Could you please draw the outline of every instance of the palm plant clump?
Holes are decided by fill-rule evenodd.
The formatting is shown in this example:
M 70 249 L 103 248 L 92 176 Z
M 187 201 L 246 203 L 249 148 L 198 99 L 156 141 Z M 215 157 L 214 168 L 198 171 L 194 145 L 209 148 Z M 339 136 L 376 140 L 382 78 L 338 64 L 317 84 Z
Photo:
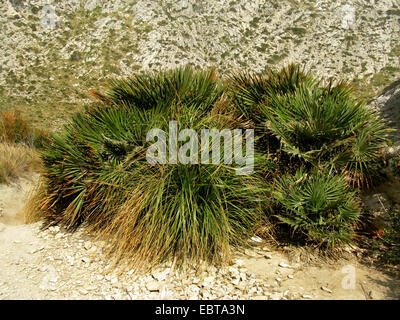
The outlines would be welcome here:
M 146 140 L 146 134 L 150 129 L 158 128 L 167 132 L 170 119 L 178 122 L 178 129 L 224 128 L 230 120 L 215 114 L 214 107 L 224 103 L 223 88 L 214 71 L 195 71 L 186 67 L 154 75 L 148 74 L 136 76 L 128 80 L 114 81 L 103 93 L 92 92 L 98 102 L 76 115 L 60 134 L 54 136 L 43 152 L 45 186 L 43 194 L 34 198 L 37 217 L 45 217 L 49 224 L 60 223 L 73 230 L 84 222 L 102 237 L 109 239 L 113 256 L 128 262 L 133 267 L 142 268 L 173 258 L 180 264 L 190 261 L 206 260 L 216 262 L 223 262 L 230 258 L 230 246 L 241 246 L 254 231 L 261 219 L 261 204 L 259 200 L 263 188 L 257 177 L 236 175 L 234 168 L 223 163 L 214 165 L 188 164 L 151 164 L 146 159 L 146 151 L 151 143 Z
M 217 263 L 229 260 L 232 247 L 244 245 L 249 236 L 264 229 L 270 231 L 270 222 L 273 216 L 309 241 L 332 248 L 350 242 L 361 214 L 357 204 L 354 188 L 368 186 L 378 174 L 381 150 L 388 131 L 375 113 L 354 97 L 350 88 L 343 83 L 325 85 L 295 65 L 291 65 L 278 72 L 272 71 L 262 75 L 241 74 L 230 77 L 224 84 L 213 71 L 196 71 L 187 67 L 154 74 L 139 74 L 127 80 L 113 80 L 102 92 L 91 91 L 95 102 L 73 117 L 60 133 L 46 140 L 42 153 L 44 183 L 30 203 L 33 207 L 31 220 L 45 218 L 48 225 L 60 223 L 73 230 L 84 223 L 101 237 L 110 241 L 110 251 L 119 262 L 126 261 L 134 268 L 146 268 L 172 258 L 177 263 L 208 261 Z M 167 145 L 169 140 L 169 128 L 171 120 L 176 121 L 178 131 L 189 128 L 197 132 L 203 129 L 219 129 L 254 128 L 256 135 L 255 173 L 251 175 L 237 175 L 234 165 L 224 164 L 222 143 L 220 164 L 203 164 L 199 161 L 191 164 L 153 163 L 147 161 L 146 156 L 151 143 L 146 138 L 148 131 L 156 128 L 165 132 Z M 186 142 L 179 141 L 179 149 Z M 265 214 L 274 209 L 274 215 Z
M 228 91 L 234 104 L 241 112 L 245 117 L 251 119 L 257 126 L 263 126 L 265 120 L 261 112 L 260 107 L 271 94 L 278 95 L 294 94 L 297 88 L 304 84 L 313 85 L 315 81 L 310 74 L 307 73 L 294 63 L 284 68 L 280 71 L 270 70 L 263 74 L 257 74 L 247 73 L 235 74 L 230 77 L 228 83 Z
M 278 179 L 272 194 L 280 207 L 278 218 L 281 222 L 286 224 L 293 228 L 294 231 L 304 235 L 306 240 L 333 248 L 351 242 L 354 235 L 354 227 L 357 223 L 360 213 L 358 205 L 355 199 L 355 193 L 350 191 L 342 175 L 333 175 L 332 173 L 322 171 L 312 174 L 308 174 L 298 170 L 295 175 L 286 175 Z
M 274 198 L 281 205 L 277 207 L 279 220 L 292 227 L 295 233 L 308 233 L 308 239 L 331 246 L 350 240 L 351 227 L 359 216 L 358 212 L 349 201 L 347 194 L 352 195 L 343 185 L 343 179 L 353 188 L 368 187 L 378 179 L 383 147 L 387 137 L 388 131 L 376 112 L 367 108 L 364 102 L 354 97 L 351 87 L 342 82 L 325 84 L 316 79 L 296 65 L 290 65 L 279 71 L 270 71 L 264 74 L 258 75 L 248 73 L 232 76 L 228 85 L 228 92 L 232 102 L 241 112 L 244 119 L 252 121 L 258 129 L 261 143 L 257 145 L 258 151 L 267 155 L 275 160 L 277 171 L 273 178 L 268 179 Z M 307 177 L 302 184 L 296 185 L 298 171 L 307 173 Z M 332 208 L 343 201 L 344 207 Z M 279 178 L 283 173 L 285 178 Z M 332 199 L 333 194 L 336 200 Z
M 272 152 L 281 151 L 292 158 L 314 167 L 324 168 L 333 167 L 336 172 L 345 174 L 348 180 L 355 185 L 360 186 L 367 185 L 378 173 L 378 165 L 380 161 L 381 153 L 388 131 L 376 112 L 366 107 L 365 103 L 353 97 L 351 87 L 342 82 L 335 84 L 331 82 L 325 85 L 295 65 L 290 65 L 279 72 L 271 71 L 265 75 L 244 74 L 233 77 L 230 92 L 233 101 L 245 117 L 253 119 L 263 131 L 269 146 L 274 146 L 275 150 L 261 146 L 260 152 Z M 278 145 L 273 141 L 279 141 Z
M 387 131 L 376 112 L 366 108 L 362 102 L 352 98 L 350 89 L 345 85 L 341 83 L 335 86 L 330 84 L 326 87 L 310 87 L 303 85 L 296 90 L 295 95 L 280 95 L 272 94 L 266 103 L 261 106 L 261 111 L 267 121 L 267 127 L 281 142 L 282 150 L 289 154 L 300 158 L 316 167 L 324 168 L 333 167 L 336 172 L 345 174 L 351 183 L 360 186 L 367 184 L 377 175 L 383 145 Z

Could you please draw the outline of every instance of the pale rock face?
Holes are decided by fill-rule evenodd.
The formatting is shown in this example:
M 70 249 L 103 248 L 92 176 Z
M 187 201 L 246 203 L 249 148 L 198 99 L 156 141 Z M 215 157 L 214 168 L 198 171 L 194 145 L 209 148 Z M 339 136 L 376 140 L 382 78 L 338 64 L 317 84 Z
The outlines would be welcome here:
M 156 12 L 162 9 L 160 5 L 154 1 L 140 1 L 133 6 L 132 11 L 133 17 L 133 21 L 134 27 L 137 22 L 143 21 L 141 22 L 149 22 L 152 20 L 156 17 Z
M 45 103 L 44 99 L 74 103 L 86 102 L 82 92 L 87 92 L 87 79 L 97 79 L 99 86 L 108 78 L 129 76 L 138 71 L 168 69 L 187 64 L 202 68 L 213 66 L 223 75 L 236 71 L 248 70 L 259 72 L 271 68 L 278 68 L 291 62 L 299 63 L 312 71 L 317 77 L 342 79 L 350 81 L 356 78 L 367 82 L 378 72 L 385 68 L 398 66 L 400 62 L 397 51 L 400 47 L 399 1 L 354 1 L 308 0 L 304 1 L 240 0 L 135 0 L 87 0 L 52 1 L 48 0 L 6 0 L 0 2 L 0 106 L 17 98 L 26 99 L 33 103 Z M 47 83 L 50 76 L 55 80 L 51 83 Z M 1 96 L 5 91 L 9 96 Z M 50 85 L 52 94 L 48 92 Z
M 382 229 L 390 226 L 390 216 L 389 211 L 392 205 L 392 203 L 387 194 L 383 193 L 378 193 L 363 197 L 364 203 L 371 211 L 373 217 L 371 222 L 375 229 Z
M 386 8 L 394 6 L 396 4 L 397 0 L 370 0 L 370 1 L 374 6 L 375 7 L 382 10 L 386 9 Z
M 379 112 L 380 115 L 387 124 L 389 126 L 398 130 L 393 132 L 390 137 L 395 141 L 395 145 L 388 148 L 387 153 L 394 155 L 399 153 L 400 143 L 400 136 L 399 132 L 400 126 L 400 78 L 385 88 L 382 93 L 369 104 L 370 107 Z

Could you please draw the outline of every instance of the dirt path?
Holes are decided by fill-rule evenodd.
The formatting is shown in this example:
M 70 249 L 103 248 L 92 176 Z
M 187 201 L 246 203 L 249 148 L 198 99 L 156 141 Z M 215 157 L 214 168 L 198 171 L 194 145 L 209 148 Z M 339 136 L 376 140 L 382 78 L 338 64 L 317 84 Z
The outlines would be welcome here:
M 285 255 L 262 246 L 236 254 L 235 264 L 222 270 L 212 267 L 208 267 L 197 274 L 192 270 L 188 270 L 186 274 L 176 274 L 167 264 L 149 274 L 136 274 L 128 270 L 118 275 L 110 271 L 107 260 L 101 253 L 105 243 L 93 241 L 82 229 L 74 234 L 65 233 L 56 226 L 44 231 L 40 231 L 40 223 L 24 225 L 18 216 L 32 182 L 28 180 L 22 180 L 18 183 L 10 186 L 0 185 L 0 207 L 2 211 L 0 218 L 0 299 L 400 299 L 400 281 L 372 268 L 362 265 L 355 259 L 348 261 L 343 260 L 331 265 L 307 266 L 298 261 L 289 261 Z

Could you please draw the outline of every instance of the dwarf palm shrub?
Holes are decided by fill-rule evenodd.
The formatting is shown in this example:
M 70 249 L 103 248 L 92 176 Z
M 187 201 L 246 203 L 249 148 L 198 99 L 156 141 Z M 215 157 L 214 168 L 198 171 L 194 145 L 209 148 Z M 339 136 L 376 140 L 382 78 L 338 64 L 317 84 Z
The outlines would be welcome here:
M 184 105 L 192 105 L 200 108 L 204 107 L 209 108 L 220 98 L 223 91 L 222 83 L 217 78 L 216 74 L 211 70 L 206 72 L 194 70 L 188 67 L 175 69 L 173 72 L 162 72 L 155 74 L 139 74 L 132 78 L 126 79 L 113 80 L 105 90 L 104 94 L 94 91 L 94 95 L 104 102 L 118 104 L 134 104 L 137 108 L 146 109 L 154 109 L 155 106 L 160 105 L 168 107 L 173 101 L 178 101 Z
M 156 75 L 140 75 L 129 80 L 114 82 L 102 93 L 94 93 L 100 102 L 77 114 L 67 126 L 47 144 L 43 153 L 45 189 L 42 197 L 34 197 L 38 217 L 46 217 L 49 223 L 61 223 L 72 230 L 85 222 L 101 236 L 110 240 L 111 251 L 117 258 L 126 258 L 133 267 L 142 267 L 174 257 L 178 262 L 206 260 L 220 263 L 229 258 L 229 245 L 241 245 L 256 228 L 261 216 L 260 198 L 263 192 L 261 185 L 255 176 L 237 176 L 234 168 L 223 163 L 219 164 L 151 164 L 146 159 L 146 152 L 150 144 L 146 139 L 146 133 L 155 128 L 168 132 L 169 120 L 176 120 L 179 129 L 223 128 L 227 124 L 212 112 L 213 106 L 221 101 L 222 95 L 221 85 L 213 72 L 195 72 L 190 69 L 179 69 Z
M 291 64 L 278 71 L 270 70 L 263 74 L 244 73 L 232 75 L 228 81 L 228 92 L 234 104 L 247 119 L 251 119 L 257 126 L 265 122 L 259 106 L 264 103 L 271 93 L 280 95 L 293 94 L 300 85 L 307 83 L 311 85 L 314 81 L 310 74 L 306 72 L 297 65 Z
M 265 117 L 261 111 L 260 107 L 269 97 L 271 93 L 283 95 L 289 94 L 293 95 L 297 88 L 305 83 L 312 85 L 315 81 L 309 73 L 304 71 L 299 65 L 291 64 L 279 71 L 271 70 L 261 74 L 245 73 L 231 75 L 227 82 L 227 93 L 235 108 L 243 119 L 249 121 L 254 128 L 258 139 L 256 146 L 261 153 L 267 154 L 277 159 L 278 173 L 286 172 L 288 168 L 296 168 L 300 165 L 299 161 L 293 161 L 285 153 L 280 153 L 280 140 L 267 128 Z
M 259 146 L 260 151 L 267 153 L 281 151 L 308 166 L 321 168 L 332 167 L 338 172 L 344 173 L 350 183 L 360 186 L 367 184 L 378 174 L 379 161 L 383 144 L 386 140 L 388 131 L 384 126 L 377 113 L 367 108 L 364 102 L 358 100 L 352 96 L 352 89 L 343 83 L 325 85 L 303 72 L 297 67 L 292 65 L 279 72 L 272 72 L 265 76 L 242 75 L 233 79 L 233 83 L 230 87 L 230 95 L 234 103 L 242 112 L 245 117 L 251 118 L 263 128 L 265 137 L 264 144 Z
M 266 126 L 281 142 L 282 150 L 291 155 L 296 156 L 317 167 L 332 167 L 338 172 L 344 173 L 350 182 L 359 186 L 369 182 L 371 178 L 378 175 L 379 161 L 383 145 L 388 131 L 385 127 L 375 111 L 367 108 L 364 103 L 355 99 L 351 95 L 351 90 L 345 85 L 340 83 L 335 86 L 331 84 L 326 87 L 302 85 L 297 89 L 293 95 L 280 95 L 271 92 L 269 100 L 260 106 L 261 111 L 267 121 Z
M 305 239 L 318 245 L 323 245 L 332 248 L 344 244 L 349 243 L 354 235 L 354 227 L 360 216 L 360 212 L 355 198 L 355 194 L 349 190 L 342 175 L 333 175 L 332 173 L 322 171 L 307 174 L 300 170 L 296 172 L 296 175 L 286 175 L 278 179 L 275 183 L 272 194 L 274 199 L 278 203 L 279 213 L 276 217 L 283 223 L 289 225 L 296 234 L 305 236 Z

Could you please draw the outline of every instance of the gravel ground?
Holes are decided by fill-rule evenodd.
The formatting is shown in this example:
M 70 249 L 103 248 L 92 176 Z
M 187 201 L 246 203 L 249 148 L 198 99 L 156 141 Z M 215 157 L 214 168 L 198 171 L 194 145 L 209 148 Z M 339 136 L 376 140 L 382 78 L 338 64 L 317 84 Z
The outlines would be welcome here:
M 41 232 L 39 223 L 27 225 L 18 223 L 18 212 L 22 205 L 31 184 L 30 180 L 23 180 L 18 184 L 8 186 L 0 185 L 0 287 L 0 299 L 104 299 L 108 300 L 133 299 L 200 299 L 204 300 L 221 299 L 259 299 L 263 300 L 300 299 L 400 299 L 400 281 L 374 268 L 362 265 L 355 259 L 310 265 L 303 262 L 300 256 L 290 259 L 283 252 L 275 251 L 262 242 L 253 241 L 254 248 L 236 252 L 232 264 L 224 268 L 205 266 L 198 271 L 189 268 L 180 273 L 167 264 L 161 266 L 152 272 L 138 274 L 130 270 L 115 270 L 110 267 L 110 262 L 103 254 L 104 242 L 95 240 L 81 228 L 75 233 L 68 233 L 56 226 Z M 354 271 L 354 287 L 348 280 L 348 270 Z

